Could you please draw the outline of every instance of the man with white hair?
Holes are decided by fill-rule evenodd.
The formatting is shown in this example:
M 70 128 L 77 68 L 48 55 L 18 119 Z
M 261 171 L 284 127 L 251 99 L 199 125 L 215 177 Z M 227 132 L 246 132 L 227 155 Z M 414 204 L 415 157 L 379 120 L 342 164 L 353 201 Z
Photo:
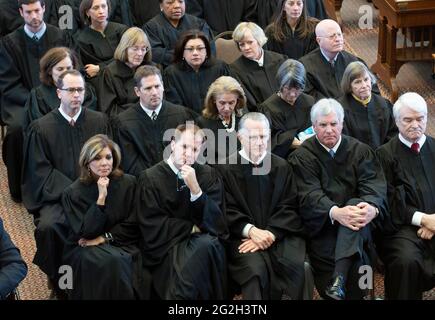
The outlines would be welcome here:
M 435 258 L 434 243 L 432 239 L 435 232 L 435 171 L 435 140 L 431 137 L 425 135 L 427 120 L 427 105 L 424 99 L 416 93 L 410 92 L 402 95 L 394 104 L 393 111 L 399 134 L 376 151 L 386 176 L 388 188 L 388 198 L 392 221 L 394 228 L 393 232 L 385 236 L 382 242 L 381 255 L 386 265 L 385 287 L 387 299 L 421 299 L 423 291 L 428 290 L 435 286 L 435 273 L 434 262 Z
M 380 166 L 371 147 L 353 138 L 342 134 L 344 114 L 343 107 L 334 99 L 322 99 L 313 106 L 310 114 L 315 136 L 308 139 L 290 156 L 297 182 L 301 217 L 310 238 L 307 249 L 314 272 L 316 286 L 321 296 L 338 300 L 362 298 L 363 294 L 359 285 L 358 267 L 364 264 L 370 264 L 369 254 L 371 247 L 371 235 L 373 227 L 381 227 L 385 214 L 386 183 Z

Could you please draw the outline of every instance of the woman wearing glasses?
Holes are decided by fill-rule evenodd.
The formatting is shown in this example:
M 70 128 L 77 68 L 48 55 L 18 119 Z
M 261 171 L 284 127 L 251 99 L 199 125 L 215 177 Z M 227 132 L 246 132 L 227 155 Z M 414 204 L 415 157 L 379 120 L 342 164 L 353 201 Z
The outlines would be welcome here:
M 229 66 L 223 62 L 212 57 L 210 45 L 208 38 L 204 33 L 198 30 L 190 30 L 183 34 L 178 41 L 175 48 L 173 64 L 166 68 L 163 76 L 164 80 L 166 99 L 173 103 L 185 106 L 193 110 L 197 115 L 201 114 L 205 97 L 210 84 L 219 77 L 225 75 L 229 75 Z
M 150 286 L 143 282 L 143 276 L 142 263 L 137 245 L 140 235 L 139 228 L 134 215 L 134 197 L 136 186 L 136 180 L 134 176 L 124 174 L 119 168 L 121 157 L 119 146 L 104 135 L 100 134 L 92 137 L 84 145 L 80 153 L 79 164 L 81 172 L 80 177 L 65 190 L 62 197 L 62 203 L 69 226 L 69 235 L 64 251 L 64 262 L 72 267 L 73 273 L 73 289 L 69 291 L 71 299 L 123 299 L 148 298 L 148 291 Z
M 127 109 L 129 106 L 138 102 L 138 98 L 134 91 L 135 84 L 134 81 L 134 74 L 137 68 L 142 65 L 152 65 L 151 56 L 150 44 L 147 36 L 143 30 L 137 27 L 133 27 L 125 31 L 114 53 L 114 59 L 104 70 L 102 75 L 99 80 L 97 91 L 98 95 L 98 100 L 100 111 L 104 112 L 112 117 Z
M 27 116 L 25 128 L 34 120 L 39 118 L 59 107 L 60 101 L 56 92 L 56 83 L 60 75 L 65 71 L 75 69 L 78 67 L 78 60 L 76 54 L 70 49 L 66 47 L 58 47 L 48 50 L 46 53 L 40 60 L 40 76 L 41 84 L 31 90 L 29 97 L 26 103 Z M 97 102 L 94 90 L 91 85 L 86 85 L 85 95 L 84 99 L 83 106 L 95 110 L 97 107 Z

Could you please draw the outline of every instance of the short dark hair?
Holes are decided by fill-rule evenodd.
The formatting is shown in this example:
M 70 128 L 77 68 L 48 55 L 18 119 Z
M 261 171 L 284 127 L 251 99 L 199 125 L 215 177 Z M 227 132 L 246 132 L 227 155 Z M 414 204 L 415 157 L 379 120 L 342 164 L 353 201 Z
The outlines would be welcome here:
M 22 5 L 27 5 L 32 4 L 38 2 L 40 2 L 41 6 L 45 6 L 45 0 L 18 0 L 18 7 L 21 8 L 22 8 Z
M 57 81 L 56 86 L 58 89 L 62 89 L 63 87 L 63 80 L 66 75 L 70 75 L 79 76 L 81 77 L 84 83 L 85 83 L 85 80 L 83 76 L 79 71 L 75 70 L 68 70 L 64 72 L 59 76 L 59 77 Z
M 161 72 L 157 67 L 150 65 L 146 65 L 138 67 L 134 75 L 135 86 L 138 88 L 142 87 L 141 86 L 141 80 L 149 76 L 156 75 L 159 77 L 163 85 L 163 81 L 161 73 Z
M 199 30 L 196 29 L 192 29 L 182 33 L 180 37 L 175 46 L 173 58 L 173 62 L 176 63 L 181 62 L 183 59 L 184 50 L 187 42 L 190 40 L 196 39 L 200 39 L 204 42 L 205 48 L 206 46 L 207 57 L 211 57 L 211 50 L 210 43 L 208 38 L 204 33 Z
M 183 133 L 189 130 L 193 130 L 194 135 L 198 134 L 202 135 L 203 143 L 205 140 L 205 134 L 203 130 L 192 122 L 190 122 L 188 121 L 187 123 L 178 125 L 175 130 L 173 137 L 172 135 L 172 140 L 175 142 L 177 142 Z
M 77 69 L 78 65 L 78 60 L 77 56 L 75 52 L 69 48 L 65 47 L 55 47 L 48 50 L 40 60 L 40 79 L 43 84 L 50 86 L 54 86 L 55 84 L 52 77 L 52 70 L 54 66 L 64 59 L 68 57 L 71 59 L 72 63 L 73 69 Z
M 79 11 L 81 21 L 86 25 L 91 25 L 91 21 L 90 17 L 88 17 L 86 13 L 92 6 L 94 0 L 82 0 L 80 4 Z M 108 12 L 110 15 L 111 9 L 111 4 L 110 0 L 106 0 L 106 3 L 108 7 Z

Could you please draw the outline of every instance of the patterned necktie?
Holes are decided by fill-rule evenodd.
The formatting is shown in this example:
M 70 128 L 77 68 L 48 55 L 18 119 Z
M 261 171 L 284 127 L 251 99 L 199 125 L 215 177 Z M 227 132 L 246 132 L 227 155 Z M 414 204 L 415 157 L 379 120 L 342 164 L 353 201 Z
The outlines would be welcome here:
M 331 158 L 334 158 L 335 157 L 335 153 L 333 149 L 330 149 L 329 152 L 329 156 L 330 154 Z
M 154 121 L 158 120 L 157 119 L 157 114 L 154 110 L 151 115 L 151 119 Z
M 38 42 L 39 39 L 35 33 L 32 38 L 33 41 Z
M 419 152 L 420 147 L 419 143 L 413 143 L 411 146 L 411 150 L 416 154 L 420 153 Z
M 334 68 L 335 64 L 334 58 L 333 60 L 332 58 L 329 62 L 332 68 Z
M 74 127 L 75 126 L 75 122 L 74 119 L 71 119 L 69 123 L 70 125 L 70 126 Z

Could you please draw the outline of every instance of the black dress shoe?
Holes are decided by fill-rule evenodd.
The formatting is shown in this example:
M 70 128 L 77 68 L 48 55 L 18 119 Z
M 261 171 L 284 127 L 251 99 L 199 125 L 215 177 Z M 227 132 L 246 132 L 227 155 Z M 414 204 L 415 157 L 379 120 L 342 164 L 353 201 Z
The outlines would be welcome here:
M 337 276 L 333 278 L 328 286 L 326 287 L 325 292 L 326 296 L 334 300 L 344 300 L 345 298 L 345 284 L 344 277 L 341 275 L 337 275 Z

